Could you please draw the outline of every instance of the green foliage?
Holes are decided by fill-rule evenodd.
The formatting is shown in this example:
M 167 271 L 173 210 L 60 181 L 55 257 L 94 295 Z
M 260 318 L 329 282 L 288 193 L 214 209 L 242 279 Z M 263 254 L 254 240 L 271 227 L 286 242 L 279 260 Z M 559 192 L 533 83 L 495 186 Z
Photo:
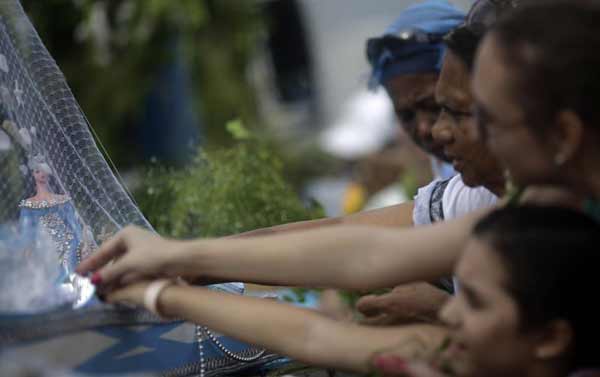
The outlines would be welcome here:
M 146 186 L 137 192 L 136 198 L 143 212 L 161 234 L 177 237 L 217 237 L 290 222 L 317 218 L 323 216 L 323 210 L 317 206 L 305 206 L 296 193 L 283 177 L 283 165 L 280 158 L 269 144 L 257 138 L 245 129 L 239 121 L 229 123 L 227 128 L 237 137 L 236 144 L 231 147 L 199 151 L 198 155 L 190 165 L 180 169 L 168 168 L 156 165 L 148 170 L 144 180 Z
M 191 75 L 195 106 L 201 115 L 206 141 L 216 144 L 231 140 L 222 126 L 230 118 L 241 117 L 249 123 L 258 124 L 253 92 L 246 79 L 247 66 L 262 31 L 262 19 L 257 2 L 232 0 L 34 0 L 20 0 L 48 49 L 61 68 L 88 118 L 116 164 L 122 168 L 141 162 L 135 149 L 129 142 L 133 126 L 138 124 L 146 96 L 164 66 L 174 58 L 174 53 L 182 54 Z
M 227 123 L 226 126 L 227 131 L 232 135 L 235 140 L 247 140 L 251 138 L 251 133 L 245 128 L 240 120 L 234 120 Z

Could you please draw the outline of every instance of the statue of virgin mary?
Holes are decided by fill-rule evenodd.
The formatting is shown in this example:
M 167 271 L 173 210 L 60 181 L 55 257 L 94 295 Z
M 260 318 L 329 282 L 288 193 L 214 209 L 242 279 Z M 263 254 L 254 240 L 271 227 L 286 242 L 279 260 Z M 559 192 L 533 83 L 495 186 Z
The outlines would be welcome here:
M 58 262 L 62 268 L 64 276 L 60 276 L 61 280 L 73 272 L 82 257 L 82 232 L 83 226 L 80 221 L 71 199 L 68 195 L 56 193 L 56 189 L 51 188 L 52 170 L 41 155 L 34 156 L 28 165 L 34 181 L 35 195 L 23 199 L 19 204 L 20 211 L 19 222 L 19 228 L 23 236 L 32 239 L 40 231 L 45 232 L 52 241 Z
M 97 147 L 91 128 L 58 67 L 44 46 L 18 0 L 0 0 L 0 223 L 16 223 L 17 233 L 33 236 L 38 229 L 49 235 L 53 245 L 43 257 L 56 253 L 56 262 L 64 267 L 66 275 L 91 250 L 124 226 L 131 224 L 152 229 Z M 46 358 L 59 361 L 68 370 L 105 375 L 128 372 L 151 372 L 181 377 L 195 375 L 210 377 L 218 375 L 231 374 L 277 361 L 280 357 L 190 323 L 177 320 L 165 321 L 143 310 L 125 310 L 97 302 L 77 310 L 67 309 L 23 315 L 4 315 L 0 307 L 0 350 L 8 349 L 26 359 Z M 238 294 L 243 292 L 243 284 L 225 283 L 211 288 Z M 19 284 L 5 279 L 0 290 L 16 290 Z M 15 247 L 4 254 L 9 259 L 21 251 Z M 0 233 L 0 258 L 5 245 L 10 245 Z M 30 275 L 16 274 L 17 279 L 32 279 Z

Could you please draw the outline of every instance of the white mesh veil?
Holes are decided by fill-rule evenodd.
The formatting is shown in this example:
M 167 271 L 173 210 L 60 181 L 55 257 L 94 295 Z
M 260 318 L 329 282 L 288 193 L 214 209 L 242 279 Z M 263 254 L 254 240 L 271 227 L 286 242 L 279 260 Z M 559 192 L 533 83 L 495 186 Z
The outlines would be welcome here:
M 0 0 L 0 94 L 0 205 L 0 223 L 19 220 L 19 202 L 35 194 L 35 186 L 32 173 L 37 164 L 46 163 L 51 170 L 50 191 L 70 198 L 79 220 L 98 244 L 105 237 L 128 223 L 150 228 L 150 226 L 115 176 L 98 149 L 86 119 L 60 71 L 26 17 L 19 3 L 14 0 Z
M 44 46 L 17 0 L 0 0 L 0 224 L 15 223 L 20 233 L 33 223 L 44 224 L 60 253 L 61 263 L 70 268 L 102 241 L 125 225 L 132 224 L 151 229 L 149 224 L 111 170 L 96 145 L 88 123 L 58 67 Z M 73 363 L 67 366 L 99 371 L 111 366 L 134 372 L 137 365 L 176 376 L 222 374 L 224 369 L 232 372 L 278 359 L 276 355 L 213 333 L 204 327 L 178 321 L 166 323 L 143 310 L 116 310 L 110 306 L 98 304 L 76 310 L 59 310 L 27 316 L 0 315 L 0 348 L 25 342 L 41 341 L 32 345 L 40 353 L 51 354 L 62 351 L 50 340 L 42 340 L 70 332 L 76 334 L 71 337 L 70 359 L 61 353 L 61 358 Z M 101 327 L 114 337 L 128 339 L 116 344 L 126 352 L 137 350 L 145 340 L 155 348 L 156 355 L 131 365 L 113 360 L 102 351 L 111 345 L 81 341 L 89 335 L 84 330 Z M 226 283 L 211 288 L 239 294 L 243 289 L 243 284 Z M 136 336 L 130 336 L 127 327 L 140 324 L 152 325 L 143 333 L 136 328 Z M 163 327 L 169 330 L 169 342 L 160 348 Z M 0 258 L 4 249 L 3 228 L 0 226 Z M 82 364 L 81 353 L 93 356 Z M 26 347 L 20 347 L 25 353 L 33 351 Z

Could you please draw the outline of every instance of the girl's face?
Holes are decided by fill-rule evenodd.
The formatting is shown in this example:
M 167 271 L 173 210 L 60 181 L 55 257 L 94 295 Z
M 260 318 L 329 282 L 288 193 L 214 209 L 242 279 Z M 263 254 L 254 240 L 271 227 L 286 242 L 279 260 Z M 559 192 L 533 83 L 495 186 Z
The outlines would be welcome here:
M 471 238 L 456 268 L 456 276 L 458 280 L 458 292 L 441 311 L 441 318 L 450 327 L 452 343 L 445 355 L 460 376 L 508 376 L 525 375 L 524 370 L 534 361 L 535 337 L 533 333 L 523 332 L 519 325 L 519 313 L 517 304 L 505 288 L 507 277 L 502 261 L 485 242 Z
M 541 184 L 555 183 L 558 177 L 555 161 L 555 152 L 549 136 L 541 137 L 530 128 L 525 119 L 524 111 L 515 96 L 516 88 L 514 79 L 517 74 L 514 68 L 505 64 L 506 59 L 499 44 L 492 33 L 485 38 L 479 50 L 475 66 L 472 85 L 475 102 L 475 110 L 479 125 L 479 137 L 486 141 L 491 150 L 518 185 Z

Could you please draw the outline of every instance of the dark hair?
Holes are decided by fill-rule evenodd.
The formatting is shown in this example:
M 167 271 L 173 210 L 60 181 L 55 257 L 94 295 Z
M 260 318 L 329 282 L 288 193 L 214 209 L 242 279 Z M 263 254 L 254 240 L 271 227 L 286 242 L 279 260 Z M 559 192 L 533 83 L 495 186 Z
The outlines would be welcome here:
M 464 23 L 460 26 L 448 33 L 444 38 L 446 44 L 467 66 L 470 71 L 473 67 L 477 48 L 486 31 L 495 23 L 498 17 L 516 6 L 518 2 L 515 0 L 478 0 L 471 7 Z
M 570 323 L 574 332 L 574 357 L 570 368 L 600 367 L 600 350 L 597 345 L 600 334 L 599 330 L 598 315 L 591 308 L 592 295 L 582 295 L 582 290 L 594 290 L 598 283 L 598 270 L 600 266 L 600 225 L 589 217 L 576 210 L 558 207 L 519 206 L 496 210 L 477 223 L 473 231 L 473 236 L 487 243 L 503 262 L 508 278 L 505 288 L 514 298 L 519 308 L 522 328 L 527 329 L 542 325 L 554 319 L 564 319 Z
M 600 65 L 600 5 L 594 1 L 577 0 L 545 1 L 538 0 L 533 4 L 521 7 L 499 21 L 493 28 L 493 34 L 505 57 L 504 62 L 514 70 L 514 95 L 521 104 L 525 112 L 527 123 L 542 132 L 543 127 L 553 121 L 558 111 L 569 109 L 575 111 L 583 121 L 591 125 L 600 121 L 600 112 L 598 104 L 600 97 L 600 76 L 598 72 Z

